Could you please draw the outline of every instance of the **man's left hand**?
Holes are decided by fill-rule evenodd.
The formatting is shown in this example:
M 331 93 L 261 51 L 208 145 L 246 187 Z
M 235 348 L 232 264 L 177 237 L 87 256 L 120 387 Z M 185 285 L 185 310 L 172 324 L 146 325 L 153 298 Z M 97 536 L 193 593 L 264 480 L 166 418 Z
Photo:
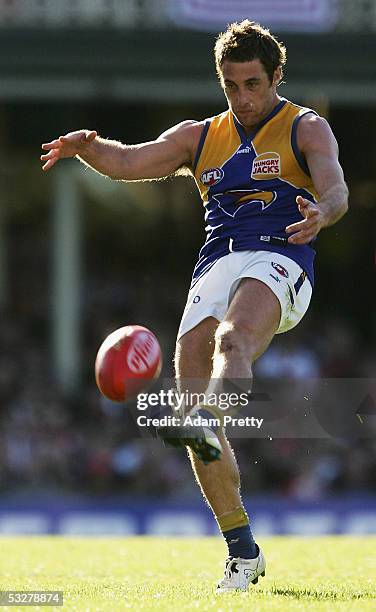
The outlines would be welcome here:
M 301 196 L 297 196 L 296 201 L 299 211 L 304 218 L 303 220 L 290 225 L 285 228 L 286 233 L 294 234 L 288 238 L 288 243 L 293 244 L 308 244 L 314 239 L 325 224 L 324 214 L 317 205 L 306 199 Z

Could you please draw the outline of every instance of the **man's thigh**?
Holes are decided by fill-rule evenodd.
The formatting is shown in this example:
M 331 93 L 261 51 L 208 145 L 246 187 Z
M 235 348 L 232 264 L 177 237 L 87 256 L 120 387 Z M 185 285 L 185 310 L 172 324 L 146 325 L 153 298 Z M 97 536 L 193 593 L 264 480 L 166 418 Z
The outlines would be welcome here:
M 240 282 L 222 323 L 222 326 L 228 325 L 235 329 L 239 329 L 244 335 L 244 339 L 249 341 L 253 361 L 265 351 L 279 327 L 281 316 L 281 308 L 280 301 L 268 285 L 257 279 L 251 278 L 243 278 Z

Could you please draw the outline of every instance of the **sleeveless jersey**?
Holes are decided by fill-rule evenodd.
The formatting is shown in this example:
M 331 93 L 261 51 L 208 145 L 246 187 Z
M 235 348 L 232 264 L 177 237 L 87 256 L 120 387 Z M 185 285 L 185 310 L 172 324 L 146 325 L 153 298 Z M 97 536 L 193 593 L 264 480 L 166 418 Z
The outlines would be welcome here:
M 298 106 L 283 98 L 269 115 L 258 125 L 253 133 L 247 136 L 242 126 L 230 110 L 205 121 L 193 168 L 193 174 L 205 207 L 206 238 L 193 273 L 192 286 L 218 259 L 231 252 L 249 250 L 264 250 L 278 252 L 296 261 L 306 273 L 312 285 L 314 280 L 313 263 L 315 252 L 310 245 L 295 245 L 287 243 L 286 226 L 303 219 L 296 204 L 296 196 L 300 195 L 314 202 L 319 198 L 314 188 L 307 164 L 297 145 L 296 132 L 299 119 L 307 113 L 316 113 L 310 109 Z

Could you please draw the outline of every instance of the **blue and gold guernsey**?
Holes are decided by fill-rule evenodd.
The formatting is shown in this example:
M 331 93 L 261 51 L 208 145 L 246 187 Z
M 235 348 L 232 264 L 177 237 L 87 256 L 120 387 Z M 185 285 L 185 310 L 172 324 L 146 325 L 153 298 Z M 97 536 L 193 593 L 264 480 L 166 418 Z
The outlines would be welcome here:
M 286 226 L 303 219 L 296 204 L 296 196 L 300 195 L 314 203 L 318 198 L 304 158 L 298 149 L 296 135 L 298 122 L 303 115 L 315 112 L 310 109 L 298 106 L 282 98 L 279 103 L 248 137 L 233 113 L 229 110 L 206 121 L 195 158 L 193 173 L 205 207 L 206 239 L 193 273 L 192 286 L 217 260 L 230 252 L 249 250 L 264 250 L 277 252 L 294 260 L 303 268 L 313 286 L 313 263 L 315 252 L 310 245 L 295 245 L 287 243 Z

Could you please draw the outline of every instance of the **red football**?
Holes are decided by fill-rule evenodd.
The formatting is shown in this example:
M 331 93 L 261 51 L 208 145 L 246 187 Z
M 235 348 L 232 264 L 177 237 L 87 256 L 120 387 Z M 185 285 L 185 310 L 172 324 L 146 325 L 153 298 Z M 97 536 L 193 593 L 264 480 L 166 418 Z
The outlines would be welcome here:
M 155 379 L 159 376 L 162 364 L 162 356 L 160 346 L 156 337 L 149 329 L 138 325 L 129 325 L 118 329 L 109 335 L 100 346 L 95 363 L 95 375 L 98 388 L 105 397 L 113 401 L 123 402 L 136 397 L 138 393 L 144 390 Z

